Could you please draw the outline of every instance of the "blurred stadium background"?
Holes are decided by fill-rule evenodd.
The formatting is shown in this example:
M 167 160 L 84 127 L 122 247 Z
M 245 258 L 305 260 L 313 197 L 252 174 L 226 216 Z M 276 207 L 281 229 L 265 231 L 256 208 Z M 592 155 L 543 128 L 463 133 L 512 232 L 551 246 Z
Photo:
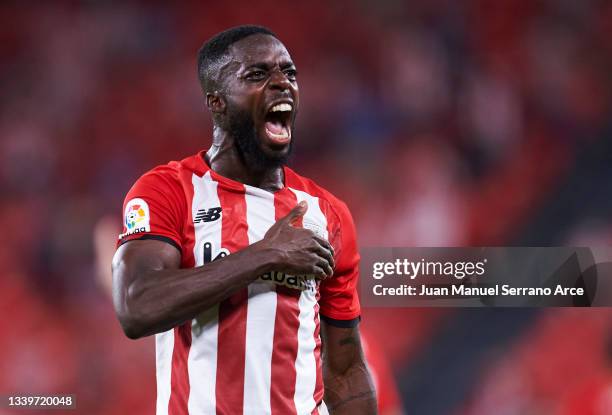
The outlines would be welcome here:
M 94 415 L 154 413 L 154 340 L 129 341 L 121 332 L 108 297 L 108 258 L 121 220 L 121 202 L 131 183 L 149 168 L 209 147 L 211 125 L 196 79 L 195 54 L 204 39 L 227 27 L 245 23 L 263 24 L 275 31 L 288 47 L 298 65 L 302 96 L 293 166 L 346 200 L 353 212 L 362 246 L 485 246 L 610 245 L 612 237 L 612 2 L 589 0 L 504 0 L 336 1 L 284 2 L 243 0 L 230 2 L 129 2 L 107 1 L 5 2 L 0 8 L 0 227 L 5 238 L 0 254 L 0 394 L 18 392 L 77 393 L 78 413 Z M 405 414 L 503 415 L 612 414 L 612 321 L 609 309 L 364 309 L 364 328 L 392 369 Z

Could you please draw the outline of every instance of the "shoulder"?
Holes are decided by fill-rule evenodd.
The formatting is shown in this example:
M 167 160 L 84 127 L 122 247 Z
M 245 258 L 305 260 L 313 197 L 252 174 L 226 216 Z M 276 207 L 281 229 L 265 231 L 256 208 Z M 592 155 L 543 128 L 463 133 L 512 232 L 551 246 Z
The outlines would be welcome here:
M 200 157 L 200 153 L 190 156 L 179 161 L 171 161 L 166 164 L 156 166 L 143 174 L 137 179 L 131 190 L 132 191 L 139 188 L 156 188 L 165 191 L 181 191 L 186 182 L 191 182 L 191 177 L 194 173 L 200 175 L 204 174 L 207 169 L 206 165 Z
M 291 169 L 287 167 L 285 169 L 286 181 L 286 185 L 290 188 L 304 192 L 316 197 L 320 200 L 322 205 L 327 205 L 340 222 L 349 221 L 352 223 L 352 218 L 348 207 L 345 202 L 311 179 L 300 175 Z
M 120 237 L 119 244 L 133 239 L 146 238 L 162 238 L 181 250 L 184 226 L 191 216 L 189 207 L 192 178 L 193 174 L 203 174 L 202 169 L 206 164 L 202 161 L 198 163 L 197 155 L 178 161 L 172 161 L 166 164 L 157 166 L 142 174 L 135 182 L 124 199 L 123 208 L 124 227 Z

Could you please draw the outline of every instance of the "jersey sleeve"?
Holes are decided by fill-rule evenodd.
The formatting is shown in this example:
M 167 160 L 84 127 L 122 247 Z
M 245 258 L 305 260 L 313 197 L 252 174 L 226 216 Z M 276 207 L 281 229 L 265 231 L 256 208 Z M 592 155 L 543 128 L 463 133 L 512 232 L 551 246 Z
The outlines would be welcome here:
M 140 239 L 155 239 L 164 241 L 174 246 L 182 252 L 182 231 L 185 206 L 182 188 L 176 170 L 170 166 L 160 166 L 141 176 L 127 193 L 123 206 L 123 231 L 119 236 L 117 246 L 131 240 Z
M 357 246 L 355 227 L 350 213 L 345 203 L 339 202 L 334 210 L 337 214 L 337 229 L 332 229 L 332 233 L 337 233 L 337 243 L 330 239 L 336 255 L 336 264 L 334 275 L 321 283 L 319 304 L 322 319 L 328 323 L 340 327 L 354 327 L 359 323 L 361 310 L 358 295 L 359 262 L 360 258 Z

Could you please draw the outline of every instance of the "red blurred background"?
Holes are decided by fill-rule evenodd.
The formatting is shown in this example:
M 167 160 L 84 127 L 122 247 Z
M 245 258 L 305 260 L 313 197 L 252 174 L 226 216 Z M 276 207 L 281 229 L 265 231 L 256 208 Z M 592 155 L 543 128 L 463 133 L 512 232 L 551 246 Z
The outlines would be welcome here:
M 196 77 L 196 53 L 202 42 L 223 28 L 252 22 L 270 27 L 288 47 L 297 65 L 302 96 L 292 168 L 314 179 L 346 201 L 354 214 L 361 246 L 552 246 L 557 245 L 608 246 L 612 235 L 612 2 L 592 0 L 472 0 L 289 2 L 181 2 L 179 7 L 166 2 L 68 1 L 48 3 L 7 2 L 0 6 L 0 228 L 5 236 L 0 255 L 0 393 L 76 393 L 79 413 L 95 415 L 154 413 L 155 392 L 153 338 L 133 342 L 122 335 L 108 296 L 109 259 L 120 222 L 122 198 L 136 178 L 155 165 L 182 158 L 210 145 L 211 125 Z M 363 326 L 393 371 L 405 414 L 481 414 L 612 414 L 612 321 L 609 309 L 422 309 L 365 309 Z

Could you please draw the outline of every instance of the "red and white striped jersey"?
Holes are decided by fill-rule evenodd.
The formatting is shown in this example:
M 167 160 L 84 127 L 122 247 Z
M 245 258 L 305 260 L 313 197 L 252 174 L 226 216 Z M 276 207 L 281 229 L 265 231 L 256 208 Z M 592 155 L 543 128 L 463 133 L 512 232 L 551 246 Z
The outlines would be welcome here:
M 135 239 L 160 239 L 172 244 L 182 253 L 182 268 L 199 266 L 242 249 L 262 238 L 267 230 L 302 200 L 308 201 L 308 208 L 300 224 L 329 240 L 335 251 L 336 270 L 333 277 L 319 283 L 310 276 L 293 276 L 275 272 L 263 275 L 244 289 L 180 326 L 156 335 L 157 385 L 157 414 L 210 414 L 225 415 L 248 414 L 324 414 L 320 327 L 320 320 L 343 327 L 352 327 L 359 321 L 360 307 L 357 294 L 358 262 L 354 224 L 346 205 L 310 180 L 302 177 L 285 166 L 285 187 L 273 193 L 220 176 L 208 167 L 201 152 L 184 160 L 157 167 L 143 175 L 129 191 L 124 204 L 124 231 L 119 237 L 119 244 Z

